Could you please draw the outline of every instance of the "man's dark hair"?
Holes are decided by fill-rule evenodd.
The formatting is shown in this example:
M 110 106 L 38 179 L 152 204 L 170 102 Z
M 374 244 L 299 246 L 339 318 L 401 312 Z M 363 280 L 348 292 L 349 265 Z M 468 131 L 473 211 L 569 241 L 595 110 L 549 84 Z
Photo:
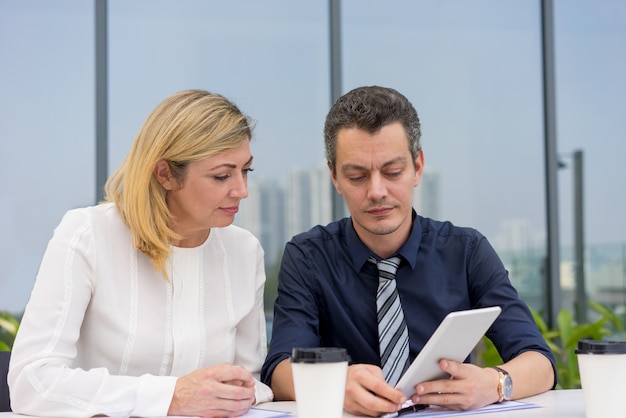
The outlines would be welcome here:
M 335 173 L 337 132 L 343 128 L 355 128 L 374 134 L 386 125 L 396 122 L 400 122 L 406 131 L 409 149 L 414 161 L 421 149 L 420 139 L 421 135 L 420 122 L 416 111 L 407 98 L 394 89 L 377 86 L 367 86 L 354 89 L 339 98 L 331 108 L 327 116 L 324 129 L 326 156 L 328 163 Z

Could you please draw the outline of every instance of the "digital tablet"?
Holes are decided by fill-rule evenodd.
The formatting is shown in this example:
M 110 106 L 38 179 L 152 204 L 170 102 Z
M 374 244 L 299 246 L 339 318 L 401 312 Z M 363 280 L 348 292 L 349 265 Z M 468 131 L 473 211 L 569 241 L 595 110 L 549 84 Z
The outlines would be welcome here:
M 463 363 L 500 313 L 501 307 L 491 307 L 452 312 L 447 315 L 429 339 L 422 350 L 406 371 L 395 387 L 400 390 L 408 397 L 414 394 L 416 385 L 423 382 L 449 377 L 449 375 L 441 370 L 438 363 L 442 359 L 448 359 Z

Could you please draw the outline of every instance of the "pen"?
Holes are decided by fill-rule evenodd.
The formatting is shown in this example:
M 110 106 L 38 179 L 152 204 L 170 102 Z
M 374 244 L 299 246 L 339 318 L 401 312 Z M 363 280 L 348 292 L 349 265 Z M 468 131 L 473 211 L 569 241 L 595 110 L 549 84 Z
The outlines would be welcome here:
M 399 416 L 404 415 L 426 409 L 428 405 L 422 404 L 413 404 L 413 405 L 406 407 L 403 408 L 396 412 L 391 413 L 382 415 L 380 418 L 394 418 Z

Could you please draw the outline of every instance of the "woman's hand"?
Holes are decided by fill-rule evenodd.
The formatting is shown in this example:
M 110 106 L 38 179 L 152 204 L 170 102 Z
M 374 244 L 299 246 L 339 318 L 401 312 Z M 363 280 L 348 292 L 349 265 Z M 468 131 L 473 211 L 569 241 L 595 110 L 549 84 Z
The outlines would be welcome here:
M 226 363 L 214 366 L 202 368 L 182 377 L 178 378 L 172 400 L 167 415 L 188 416 L 206 416 L 233 417 L 243 415 L 250 409 L 255 399 L 255 384 L 252 374 L 241 366 L 235 366 Z

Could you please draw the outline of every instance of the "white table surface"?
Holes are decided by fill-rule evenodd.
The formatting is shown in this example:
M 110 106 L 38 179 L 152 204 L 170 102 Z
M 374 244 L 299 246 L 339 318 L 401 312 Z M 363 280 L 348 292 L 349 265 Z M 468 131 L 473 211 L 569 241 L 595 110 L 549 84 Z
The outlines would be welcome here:
M 583 392 L 579 389 L 577 390 L 553 390 L 539 395 L 519 400 L 540 405 L 540 408 L 536 408 L 495 412 L 478 413 L 469 415 L 462 415 L 471 418 L 500 418 L 504 417 L 511 418 L 585 418 Z M 259 405 L 256 407 L 258 408 L 289 412 L 296 412 L 296 407 L 295 402 L 272 402 Z M 354 415 L 344 412 L 343 417 L 345 418 L 354 417 Z
M 499 412 L 480 413 L 465 415 L 471 418 L 500 418 L 504 417 L 511 418 L 585 418 L 583 393 L 582 390 L 553 390 L 546 393 L 520 400 L 527 402 L 534 403 L 542 406 L 541 408 L 537 408 L 517 410 L 511 410 Z M 272 402 L 258 405 L 257 408 L 289 412 L 296 412 L 296 407 L 295 402 Z M 25 416 L 2 411 L 0 418 L 19 418 Z M 355 416 L 344 412 L 344 418 L 354 417 Z

